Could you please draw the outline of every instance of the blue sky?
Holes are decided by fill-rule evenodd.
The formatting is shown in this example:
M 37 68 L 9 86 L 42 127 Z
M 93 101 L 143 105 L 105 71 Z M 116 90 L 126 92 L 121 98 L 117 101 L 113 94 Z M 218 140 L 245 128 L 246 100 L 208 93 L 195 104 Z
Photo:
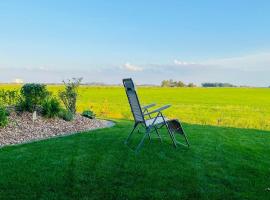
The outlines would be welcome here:
M 132 77 L 139 83 L 159 83 L 164 79 L 172 78 L 198 84 L 202 82 L 229 82 L 242 85 L 270 86 L 270 1 L 227 0 L 221 1 L 191 1 L 175 1 L 171 0 L 165 1 L 139 1 L 104 1 L 85 1 L 62 1 L 58 0 L 30 1 L 11 0 L 0 2 L 0 82 L 9 82 L 19 78 L 27 82 L 59 82 L 63 79 L 80 76 L 84 76 L 84 82 L 95 82 L 120 83 L 123 77 Z

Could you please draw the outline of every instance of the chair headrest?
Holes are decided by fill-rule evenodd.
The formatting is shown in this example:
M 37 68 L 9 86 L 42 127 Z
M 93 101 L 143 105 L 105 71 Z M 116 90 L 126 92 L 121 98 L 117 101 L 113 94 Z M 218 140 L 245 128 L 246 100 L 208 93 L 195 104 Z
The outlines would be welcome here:
M 131 78 L 126 78 L 128 79 L 123 79 L 123 81 L 124 87 L 128 90 L 134 90 L 135 89 L 134 84 Z

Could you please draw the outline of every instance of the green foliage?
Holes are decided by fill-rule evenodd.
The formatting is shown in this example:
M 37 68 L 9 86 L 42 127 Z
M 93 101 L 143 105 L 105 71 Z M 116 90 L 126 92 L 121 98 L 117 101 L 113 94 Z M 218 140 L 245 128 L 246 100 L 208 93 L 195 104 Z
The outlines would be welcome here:
M 65 106 L 67 110 L 74 114 L 76 113 L 76 105 L 78 93 L 78 87 L 79 87 L 82 80 L 82 78 L 73 78 L 73 79 L 68 81 L 68 82 L 63 81 L 65 88 L 65 90 L 59 92 L 59 96 Z
M 176 82 L 178 81 L 174 81 L 171 79 L 169 80 L 163 80 L 161 84 L 162 87 L 186 87 L 185 83 L 181 81 Z
M 0 127 L 3 127 L 7 125 L 8 123 L 8 113 L 6 109 L 2 106 L 0 106 Z
M 193 83 L 190 83 L 186 86 L 189 87 L 195 87 L 197 86 Z
M 28 111 L 29 109 L 29 105 L 26 100 L 22 99 L 24 98 L 19 98 L 19 99 L 15 107 L 16 111 L 21 112 Z
M 53 97 L 45 99 L 43 103 L 42 104 L 42 115 L 46 117 L 51 118 L 58 116 L 61 110 L 61 106 L 60 103 L 57 98 Z
M 70 111 L 65 109 L 61 109 L 58 115 L 58 116 L 66 121 L 72 121 L 74 118 L 74 114 Z
M 7 90 L 1 89 L 0 92 L 0 104 L 6 106 L 12 106 L 17 104 L 19 100 L 20 97 L 19 94 L 18 90 Z
M 238 87 L 234 85 L 229 83 L 202 83 L 202 87 Z
M 184 82 L 180 81 L 176 82 L 176 85 L 174 86 L 179 87 L 185 87 L 186 86 Z
M 41 105 L 44 100 L 49 96 L 49 93 L 46 87 L 46 85 L 42 84 L 28 83 L 30 84 L 25 84 L 21 89 L 21 95 L 22 97 L 19 103 L 19 107 L 22 108 L 23 111 L 27 111 L 32 112 L 36 109 L 38 105 Z
M 84 112 L 83 110 L 82 116 L 92 119 L 94 119 L 96 115 L 95 114 L 92 110 L 85 110 Z

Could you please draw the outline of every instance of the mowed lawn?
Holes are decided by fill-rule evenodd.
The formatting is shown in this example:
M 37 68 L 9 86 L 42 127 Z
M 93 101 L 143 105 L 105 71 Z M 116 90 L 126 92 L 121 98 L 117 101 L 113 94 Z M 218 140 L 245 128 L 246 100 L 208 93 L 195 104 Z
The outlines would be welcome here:
M 230 128 L 183 124 L 190 140 L 191 148 L 181 147 L 174 149 L 165 131 L 161 132 L 164 139 L 162 145 L 158 139 L 153 139 L 152 142 L 147 141 L 139 154 L 135 155 L 123 142 L 132 126 L 132 122 L 119 120 L 115 127 L 83 133 L 15 146 L 0 148 L 0 200 L 18 199 L 22 200 L 41 199 L 98 199 L 210 199 L 270 199 L 270 158 L 270 132 L 265 131 Z M 134 139 L 134 144 L 139 141 L 141 134 L 137 133 Z
M 251 128 L 263 130 L 270 130 L 270 88 L 171 88 L 149 87 L 138 87 L 138 93 L 142 104 L 156 103 L 160 106 L 166 104 L 171 104 L 172 106 L 169 110 L 165 112 L 168 117 L 175 118 L 179 118 L 186 123 L 207 125 L 236 127 L 245 128 Z M 92 108 L 100 117 L 124 119 L 131 119 L 131 113 L 123 87 L 109 87 L 107 86 L 101 87 L 81 86 L 79 90 L 80 95 L 78 99 L 78 111 L 82 111 L 86 109 Z M 49 86 L 48 88 L 56 94 L 58 90 L 62 90 L 62 86 Z M 7 89 L 18 88 L 21 86 L 11 85 L 0 85 L 0 88 Z

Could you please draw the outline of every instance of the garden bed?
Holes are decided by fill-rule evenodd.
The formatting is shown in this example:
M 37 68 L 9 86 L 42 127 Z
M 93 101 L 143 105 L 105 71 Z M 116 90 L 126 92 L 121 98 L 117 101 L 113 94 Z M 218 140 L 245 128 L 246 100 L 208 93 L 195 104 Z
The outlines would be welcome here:
M 52 118 L 48 119 L 37 115 L 37 118 L 34 122 L 32 113 L 25 112 L 21 113 L 12 112 L 9 117 L 9 124 L 5 127 L 0 129 L 0 147 L 7 145 L 18 144 L 32 141 L 37 140 L 48 138 L 56 136 L 72 134 L 73 133 L 102 128 L 109 127 L 113 125 L 113 123 L 109 121 L 97 119 L 91 119 L 84 117 L 80 115 L 76 115 L 72 121 L 66 121 L 62 119 L 58 118 Z

